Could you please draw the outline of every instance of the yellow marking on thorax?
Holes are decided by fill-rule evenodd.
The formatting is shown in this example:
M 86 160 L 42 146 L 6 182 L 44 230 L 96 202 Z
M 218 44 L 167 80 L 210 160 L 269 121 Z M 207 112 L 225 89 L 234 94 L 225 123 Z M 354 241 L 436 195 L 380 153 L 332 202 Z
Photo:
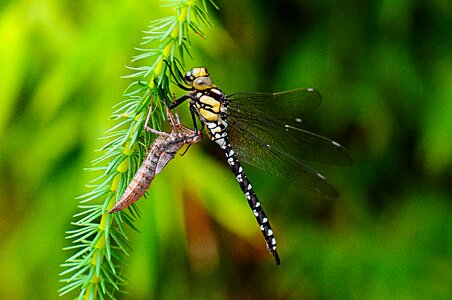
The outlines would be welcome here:
M 199 103 L 197 104 L 200 115 L 207 121 L 215 121 L 219 119 L 220 110 L 221 102 L 209 96 L 205 95 L 204 95 L 199 98 Z M 205 104 L 205 108 L 201 107 Z
M 200 114 L 205 120 L 210 121 L 214 121 L 218 120 L 219 116 L 219 114 L 208 111 L 202 108 L 200 108 L 199 111 Z
M 218 113 L 220 112 L 220 107 L 221 103 L 217 100 L 212 97 L 204 95 L 198 100 L 202 103 L 208 106 L 213 112 Z

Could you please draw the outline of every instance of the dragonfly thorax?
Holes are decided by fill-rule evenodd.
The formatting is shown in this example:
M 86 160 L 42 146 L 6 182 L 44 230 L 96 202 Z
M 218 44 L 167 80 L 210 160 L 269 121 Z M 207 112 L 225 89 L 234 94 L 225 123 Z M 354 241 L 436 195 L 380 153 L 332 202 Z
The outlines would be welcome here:
M 227 135 L 226 130 L 227 126 L 226 119 L 227 104 L 226 95 L 219 89 L 215 87 L 212 87 L 207 89 L 194 91 L 191 95 L 191 105 L 196 111 L 201 122 L 207 126 L 209 137 L 218 144 L 223 150 L 227 144 L 226 139 Z
M 194 108 L 198 111 L 200 119 L 204 122 L 209 122 L 220 121 L 224 115 L 225 109 L 225 96 L 220 89 L 212 87 L 211 88 L 194 92 L 194 96 L 192 100 L 192 104 Z

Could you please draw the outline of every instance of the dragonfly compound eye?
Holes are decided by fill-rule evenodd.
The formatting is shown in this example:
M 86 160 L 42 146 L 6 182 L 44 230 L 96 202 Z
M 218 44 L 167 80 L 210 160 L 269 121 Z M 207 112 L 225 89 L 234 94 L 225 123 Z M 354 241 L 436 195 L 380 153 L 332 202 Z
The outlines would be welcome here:
M 213 87 L 213 84 L 211 79 L 209 78 L 211 77 L 199 77 L 194 80 L 192 84 L 194 89 L 199 90 L 205 90 Z

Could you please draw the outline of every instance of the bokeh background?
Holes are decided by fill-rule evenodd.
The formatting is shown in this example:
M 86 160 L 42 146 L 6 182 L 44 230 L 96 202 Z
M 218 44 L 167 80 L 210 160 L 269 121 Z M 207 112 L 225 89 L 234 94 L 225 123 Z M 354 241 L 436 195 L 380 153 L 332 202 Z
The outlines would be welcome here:
M 206 65 L 218 85 L 228 93 L 239 91 L 278 91 L 299 87 L 317 87 L 325 99 L 321 109 L 304 120 L 306 128 L 339 141 L 348 148 L 355 162 L 352 168 L 340 169 L 318 166 L 337 187 L 341 194 L 338 200 L 327 200 L 299 189 L 252 167 L 245 168 L 275 228 L 282 264 L 278 268 L 268 253 L 252 214 L 221 153 L 208 141 L 192 147 L 185 156 L 176 158 L 155 180 L 146 199 L 138 203 L 143 218 L 135 223 L 142 233 L 131 233 L 132 252 L 124 269 L 130 280 L 124 299 L 442 299 L 452 299 L 452 2 L 447 0 L 365 1 L 319 1 L 274 0 L 268 1 L 218 0 L 220 11 L 210 10 L 214 27 L 206 31 L 207 39 L 193 37 L 193 65 Z M 74 213 L 78 212 L 76 197 L 89 190 L 85 186 L 94 175 L 83 171 L 99 154 L 95 152 L 105 142 L 97 140 L 114 123 L 108 119 L 113 105 L 119 102 L 129 81 L 119 77 L 130 73 L 126 68 L 150 20 L 171 14 L 156 1 L 91 1 L 20 0 L 3 2 L 0 6 L 0 299 L 56 299 L 59 287 L 59 265 L 71 254 L 60 250 L 69 244 L 65 237 Z M 184 123 L 191 124 L 186 114 Z

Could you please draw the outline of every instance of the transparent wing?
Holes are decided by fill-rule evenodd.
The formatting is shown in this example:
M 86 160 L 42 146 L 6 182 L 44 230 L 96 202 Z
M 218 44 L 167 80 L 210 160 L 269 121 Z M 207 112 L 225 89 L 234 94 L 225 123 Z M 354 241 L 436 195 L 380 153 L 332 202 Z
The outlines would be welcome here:
M 226 97 L 231 100 L 231 106 L 237 110 L 242 109 L 246 111 L 253 110 L 258 110 L 265 114 L 269 115 L 288 124 L 296 124 L 302 121 L 301 117 L 313 112 L 321 105 L 322 99 L 318 91 L 311 88 L 304 89 L 297 89 L 276 93 L 265 93 L 247 92 L 235 93 Z
M 238 157 L 245 162 L 263 169 L 271 173 L 289 181 L 302 188 L 313 191 L 327 198 L 338 198 L 338 193 L 335 189 L 325 178 L 298 159 L 283 152 L 272 146 L 271 142 L 269 143 L 265 142 L 253 131 L 242 126 L 238 126 L 234 121 L 228 125 L 229 136 L 230 142 Z
M 240 155 L 243 160 L 265 169 L 262 164 L 267 165 L 271 162 L 262 162 L 272 158 L 262 155 L 262 147 L 273 149 L 281 154 L 295 159 L 291 161 L 321 163 L 330 165 L 345 166 L 352 164 L 351 157 L 340 144 L 324 137 L 299 128 L 302 116 L 318 108 L 321 103 L 320 93 L 313 89 L 299 89 L 280 93 L 239 93 L 228 96 L 229 101 L 227 114 L 228 134 L 232 145 L 237 149 L 241 149 Z M 288 107 L 288 111 L 284 111 L 284 107 Z M 252 142 L 253 138 L 256 142 Z
M 318 193 L 326 198 L 337 198 L 338 194 L 334 187 L 320 174 L 308 166 L 305 162 L 314 162 L 342 166 L 350 165 L 352 161 L 350 156 L 342 146 L 332 140 L 299 128 L 302 116 L 317 109 L 321 102 L 321 97 L 315 89 L 298 89 L 280 93 L 239 93 L 228 96 L 229 103 L 227 113 L 227 130 L 230 142 L 240 159 L 250 164 L 263 169 L 301 187 Z

